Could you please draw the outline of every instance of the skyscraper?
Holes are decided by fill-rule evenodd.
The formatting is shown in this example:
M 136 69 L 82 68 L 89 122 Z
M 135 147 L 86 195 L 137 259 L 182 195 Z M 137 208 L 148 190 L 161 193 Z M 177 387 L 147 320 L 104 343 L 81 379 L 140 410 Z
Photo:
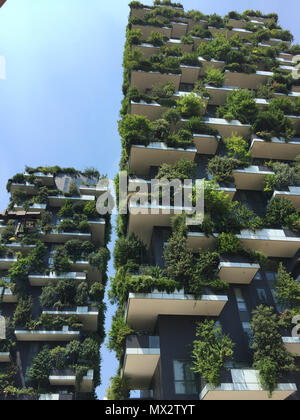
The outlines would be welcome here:
M 100 382 L 100 367 L 99 348 L 104 338 L 104 323 L 105 305 L 103 301 L 107 277 L 106 272 L 110 255 L 106 246 L 110 236 L 110 219 L 100 217 L 96 209 L 96 200 L 104 192 L 98 185 L 100 174 L 94 169 L 81 172 L 71 168 L 26 168 L 25 173 L 16 175 L 6 184 L 11 196 L 9 207 L 1 214 L 0 279 L 0 303 L 1 325 L 5 327 L 5 336 L 0 339 L 0 399 L 81 400 L 94 399 L 94 391 Z
M 123 150 L 120 168 L 128 173 L 131 194 L 147 182 L 149 189 L 137 203 L 128 198 L 129 215 L 119 215 L 117 240 L 114 257 L 117 273 L 111 284 L 111 296 L 118 304 L 109 339 L 109 347 L 116 351 L 121 367 L 113 379 L 107 396 L 111 399 L 127 399 L 131 390 L 139 390 L 142 399 L 190 400 L 249 399 L 299 399 L 299 375 L 296 370 L 300 349 L 300 341 L 296 326 L 300 294 L 299 281 L 300 215 L 299 211 L 300 89 L 297 66 L 300 52 L 300 46 L 291 44 L 293 36 L 279 26 L 277 15 L 248 10 L 241 14 L 232 11 L 224 18 L 215 14 L 209 16 L 197 11 L 185 12 L 182 5 L 158 0 L 151 7 L 132 1 L 124 57 L 124 98 L 119 126 Z M 158 197 L 155 202 L 149 197 L 152 179 L 165 180 L 205 179 L 205 219 L 194 226 L 186 225 L 185 216 L 175 214 L 188 208 L 175 206 L 175 193 L 171 194 L 170 204 L 164 207 Z M 195 196 L 195 187 L 186 185 L 190 195 Z

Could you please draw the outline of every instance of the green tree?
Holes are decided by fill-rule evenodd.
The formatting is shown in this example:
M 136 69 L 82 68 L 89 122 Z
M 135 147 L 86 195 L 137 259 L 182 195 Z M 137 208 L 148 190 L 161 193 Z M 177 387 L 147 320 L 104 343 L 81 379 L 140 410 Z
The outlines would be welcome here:
M 253 347 L 254 351 L 254 368 L 259 370 L 261 384 L 263 388 L 268 390 L 271 397 L 278 384 L 279 380 L 287 373 L 295 370 L 294 357 L 288 353 L 284 345 L 279 329 L 277 316 L 274 312 L 273 308 L 261 305 L 254 310 L 251 325 L 254 341 Z
M 193 342 L 193 349 L 192 353 L 193 365 L 192 371 L 201 375 L 204 381 L 216 387 L 220 386 L 221 380 L 221 371 L 224 367 L 226 362 L 233 358 L 234 351 L 234 344 L 229 337 L 223 334 L 221 328 L 215 328 L 215 321 L 205 320 L 197 325 L 196 336 L 198 339 Z

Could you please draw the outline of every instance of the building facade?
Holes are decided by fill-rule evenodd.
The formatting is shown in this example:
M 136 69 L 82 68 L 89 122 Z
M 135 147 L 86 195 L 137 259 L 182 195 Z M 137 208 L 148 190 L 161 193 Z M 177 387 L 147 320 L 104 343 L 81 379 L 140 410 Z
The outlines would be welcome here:
M 300 349 L 300 340 L 293 330 L 293 317 L 300 313 L 297 308 L 300 236 L 299 223 L 300 86 L 297 67 L 300 47 L 292 44 L 292 35 L 278 26 L 278 15 L 247 11 L 243 15 L 232 11 L 224 18 L 217 15 L 208 16 L 197 11 L 185 12 L 182 6 L 168 1 L 157 1 L 150 7 L 134 1 L 131 6 L 124 57 L 124 99 L 119 126 L 123 150 L 120 168 L 128 173 L 131 192 L 144 180 L 150 185 L 152 179 L 205 179 L 205 214 L 203 223 L 193 226 L 183 226 L 181 217 L 173 218 L 176 208 L 172 200 L 168 208 L 145 197 L 138 204 L 128 201 L 129 214 L 119 216 L 117 241 L 114 254 L 117 273 L 111 284 L 111 296 L 119 304 L 110 333 L 109 346 L 116 351 L 120 366 L 117 376 L 113 378 L 108 395 L 109 399 L 127 399 L 132 390 L 139 390 L 141 398 L 161 400 L 299 399 L 299 375 L 296 371 Z M 208 325 L 219 344 L 222 337 L 229 337 L 234 347 L 233 357 L 219 359 L 217 383 L 209 383 L 208 367 L 196 360 L 197 340 L 205 344 L 205 334 L 196 335 L 198 325 Z M 276 338 L 266 332 L 263 342 L 260 330 L 270 315 Z M 212 341 L 206 343 L 207 354 L 214 360 Z M 276 357 L 276 346 L 282 358 Z
M 107 264 L 110 256 L 107 248 L 110 232 L 110 220 L 99 216 L 96 209 L 97 198 L 104 192 L 97 186 L 100 175 L 96 170 L 88 170 L 83 173 L 74 169 L 50 168 L 26 168 L 25 173 L 15 175 L 6 185 L 11 197 L 9 207 L 1 214 L 0 303 L 1 325 L 5 324 L 5 335 L 0 342 L 0 399 L 80 400 L 94 399 L 95 389 L 100 384 L 100 363 L 99 348 L 104 338 L 104 322 L 105 306 L 103 302 L 105 289 Z

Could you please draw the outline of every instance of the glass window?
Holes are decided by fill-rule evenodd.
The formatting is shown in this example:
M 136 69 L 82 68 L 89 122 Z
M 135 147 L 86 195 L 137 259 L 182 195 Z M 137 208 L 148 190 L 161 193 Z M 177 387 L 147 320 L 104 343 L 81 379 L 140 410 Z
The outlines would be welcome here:
M 196 394 L 197 392 L 196 380 L 195 373 L 191 369 L 192 363 L 188 361 L 180 361 L 174 360 L 174 369 L 175 391 L 176 394 Z
M 259 271 L 254 278 L 254 280 L 262 280 L 262 276 L 260 271 Z
M 267 303 L 267 298 L 266 291 L 263 289 L 257 289 L 258 299 L 259 297 L 260 302 L 265 303 Z

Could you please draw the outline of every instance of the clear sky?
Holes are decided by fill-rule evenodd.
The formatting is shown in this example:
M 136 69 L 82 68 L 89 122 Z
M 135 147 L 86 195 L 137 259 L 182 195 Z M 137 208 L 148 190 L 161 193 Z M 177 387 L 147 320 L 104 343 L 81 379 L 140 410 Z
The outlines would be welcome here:
M 23 172 L 24 166 L 55 165 L 80 169 L 93 166 L 112 177 L 117 172 L 120 155 L 120 140 L 117 130 L 117 124 L 122 96 L 122 56 L 125 39 L 125 31 L 129 10 L 127 0 L 8 0 L 0 11 L 0 56 L 5 56 L 7 79 L 0 82 L 0 211 L 6 208 L 8 197 L 5 188 L 7 179 L 18 172 Z M 300 43 L 300 0 L 212 0 L 204 2 L 197 0 L 182 0 L 185 10 L 196 9 L 206 13 L 225 14 L 232 10 L 258 9 L 265 13 L 278 12 L 282 28 L 291 30 L 295 37 L 295 42 Z M 111 376 L 115 373 L 117 364 L 112 354 L 103 349 L 102 385 L 98 392 L 99 398 L 103 398 Z M 107 313 L 107 324 L 109 324 L 113 308 Z M 146 0 L 143 4 L 152 4 L 152 1 Z M 112 264 L 109 275 L 113 275 Z

